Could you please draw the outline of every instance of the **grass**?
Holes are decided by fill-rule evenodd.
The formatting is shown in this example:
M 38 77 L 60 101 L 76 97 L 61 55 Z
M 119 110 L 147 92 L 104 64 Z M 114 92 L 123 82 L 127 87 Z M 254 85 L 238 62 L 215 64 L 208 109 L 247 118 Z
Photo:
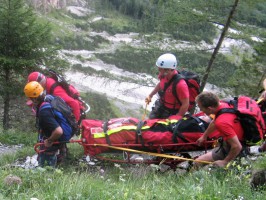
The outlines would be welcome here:
M 1 132 L 0 134 L 1 142 L 9 144 L 16 144 L 20 143 L 24 144 L 22 149 L 14 153 L 1 156 L 0 169 L 0 199 L 17 199 L 21 200 L 33 198 L 42 199 L 107 199 L 203 199 L 231 199 L 264 199 L 266 193 L 265 189 L 255 191 L 250 188 L 249 183 L 249 175 L 246 175 L 246 170 L 245 166 L 233 166 L 227 170 L 217 169 L 196 171 L 189 173 L 182 173 L 171 171 L 163 173 L 158 172 L 157 168 L 143 164 L 137 165 L 117 164 L 106 162 L 92 166 L 80 161 L 83 155 L 83 151 L 81 146 L 77 144 L 69 144 L 71 155 L 68 162 L 64 165 L 54 170 L 49 168 L 25 169 L 7 167 L 12 163 L 29 155 L 34 155 L 33 145 L 36 140 L 36 134 L 32 133 L 24 133 L 13 130 L 7 133 Z M 9 175 L 14 175 L 20 177 L 22 181 L 22 185 L 6 185 L 4 180 Z M 252 168 L 265 169 L 266 156 L 259 158 L 252 166 Z
M 78 144 L 68 144 L 70 151 L 69 161 L 55 169 L 47 167 L 43 168 L 27 169 L 16 167 L 11 168 L 9 165 L 19 159 L 23 159 L 28 155 L 34 155 L 33 146 L 29 144 L 25 144 L 22 149 L 13 154 L 7 154 L 0 157 L 0 199 L 27 200 L 31 198 L 36 198 L 40 200 L 61 199 L 59 200 L 70 199 L 84 200 L 82 199 L 131 199 L 142 200 L 150 199 L 163 200 L 169 199 L 230 200 L 254 199 L 259 200 L 265 199 L 266 191 L 265 187 L 254 191 L 249 184 L 250 174 L 246 173 L 251 169 L 265 169 L 266 155 L 260 157 L 255 161 L 243 164 L 233 165 L 227 169 L 207 168 L 196 171 L 186 172 L 169 170 L 163 173 L 157 170 L 157 166 L 142 164 L 133 165 L 125 164 L 117 164 L 110 162 L 96 162 L 96 165 L 89 165 L 81 159 L 83 156 L 83 148 Z M 18 134 L 14 131 L 8 133 L 8 138 L 13 138 L 11 142 L 21 142 L 30 140 L 33 144 L 35 140 L 34 134 L 28 138 L 25 132 Z M 18 177 L 22 180 L 22 184 L 13 184 L 9 185 L 4 182 L 9 175 L 13 175 Z M 0 137 L 7 136 L 7 133 L 0 132 Z
M 159 173 L 148 165 L 122 166 L 115 164 L 105 168 L 95 168 L 94 173 L 88 170 L 74 170 L 70 167 L 66 169 L 58 169 L 54 170 L 47 168 L 40 168 L 32 170 L 18 169 L 1 169 L 0 181 L 3 182 L 4 178 L 10 174 L 18 176 L 22 179 L 22 184 L 8 186 L 4 184 L 0 185 L 1 196 L 5 199 L 23 199 L 36 198 L 44 200 L 53 199 L 138 199 L 194 199 L 211 200 L 215 199 L 219 200 L 244 199 L 264 199 L 266 193 L 265 190 L 253 191 L 250 187 L 247 180 L 239 176 L 239 174 L 222 170 L 206 171 L 199 171 L 182 175 L 171 171 L 167 173 Z

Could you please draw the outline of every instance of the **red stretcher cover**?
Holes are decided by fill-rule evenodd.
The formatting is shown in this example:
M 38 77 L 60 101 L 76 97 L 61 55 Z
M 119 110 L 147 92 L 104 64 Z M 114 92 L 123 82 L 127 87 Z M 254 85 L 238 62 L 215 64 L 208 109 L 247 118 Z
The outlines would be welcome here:
M 160 144 L 163 150 L 173 150 L 192 151 L 204 149 L 206 147 L 200 147 L 195 144 L 188 144 L 196 142 L 198 138 L 202 135 L 208 124 L 204 123 L 198 117 L 194 118 L 183 118 L 182 120 L 158 119 L 150 119 L 142 121 L 136 118 L 127 117 L 129 118 L 117 118 L 106 121 L 101 120 L 87 119 L 82 120 L 82 137 L 85 141 L 84 149 L 84 153 L 92 156 L 112 150 L 108 147 L 94 146 L 94 144 L 100 144 L 116 146 L 123 144 L 138 144 L 138 147 L 129 147 L 132 149 L 140 150 L 144 148 L 147 150 L 155 150 Z M 216 139 L 220 136 L 218 132 L 214 132 L 209 137 L 209 139 Z M 211 149 L 211 144 L 207 147 Z M 168 145 L 170 144 L 177 144 L 175 145 Z

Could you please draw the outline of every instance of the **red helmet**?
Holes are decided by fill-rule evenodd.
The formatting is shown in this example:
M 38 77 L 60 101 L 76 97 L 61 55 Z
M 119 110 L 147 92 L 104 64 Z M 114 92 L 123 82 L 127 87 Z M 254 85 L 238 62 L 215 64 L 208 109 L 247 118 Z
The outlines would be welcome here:
M 33 72 L 29 74 L 28 78 L 28 82 L 36 81 L 40 83 L 41 82 L 46 78 L 42 73 L 38 72 Z

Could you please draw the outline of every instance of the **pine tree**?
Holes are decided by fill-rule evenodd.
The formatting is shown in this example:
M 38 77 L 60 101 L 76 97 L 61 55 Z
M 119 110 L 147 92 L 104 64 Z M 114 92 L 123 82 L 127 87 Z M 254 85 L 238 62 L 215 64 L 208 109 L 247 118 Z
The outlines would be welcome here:
M 48 24 L 42 24 L 37 22 L 37 18 L 32 9 L 25 4 L 23 0 L 2 0 L 0 3 L 0 73 L 0 95 L 3 101 L 3 127 L 5 130 L 10 128 L 10 111 L 11 105 L 10 100 L 17 97 L 22 94 L 22 89 L 25 83 L 25 77 L 27 77 L 27 73 L 33 68 L 47 60 L 55 54 L 55 49 L 51 47 L 49 43 L 51 38 L 50 29 Z

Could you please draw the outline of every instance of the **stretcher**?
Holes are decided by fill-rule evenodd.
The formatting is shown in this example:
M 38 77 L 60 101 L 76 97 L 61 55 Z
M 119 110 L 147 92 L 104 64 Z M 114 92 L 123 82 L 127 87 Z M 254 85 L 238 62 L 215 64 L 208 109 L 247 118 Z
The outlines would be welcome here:
M 209 124 L 202 120 L 197 116 L 187 116 L 180 120 L 160 119 L 156 119 L 140 120 L 136 118 L 117 118 L 105 121 L 101 120 L 86 119 L 82 121 L 82 145 L 84 149 L 84 154 L 97 158 L 97 159 L 123 163 L 145 163 L 149 164 L 153 163 L 156 164 L 164 162 L 166 164 L 174 168 L 178 164 L 184 161 L 194 161 L 193 155 L 192 157 L 190 152 L 201 151 L 203 153 L 212 148 L 216 143 L 219 136 L 219 132 L 213 132 L 203 146 L 199 146 L 196 141 L 202 136 L 208 125 Z M 104 156 L 107 153 L 119 153 L 124 156 L 120 159 L 115 159 Z M 139 154 L 148 155 L 141 159 L 131 159 L 133 154 Z
M 140 119 L 130 117 L 126 118 L 116 118 L 108 120 L 83 119 L 81 123 L 81 138 L 77 140 L 70 140 L 71 143 L 78 143 L 83 147 L 85 155 L 102 160 L 120 163 L 130 163 L 134 164 L 138 163 L 157 164 L 164 163 L 174 169 L 179 164 L 185 161 L 194 162 L 194 158 L 191 154 L 191 152 L 200 151 L 205 152 L 213 147 L 219 137 L 219 133 L 217 132 L 210 133 L 208 140 L 201 146 L 198 145 L 196 141 L 201 137 L 208 126 L 208 124 L 198 116 L 187 116 L 180 120 L 160 119 L 156 119 L 138 120 Z M 132 159 L 135 154 L 147 155 L 142 159 Z M 107 156 L 109 153 L 121 155 L 115 158 Z M 38 145 L 34 148 L 38 153 Z

